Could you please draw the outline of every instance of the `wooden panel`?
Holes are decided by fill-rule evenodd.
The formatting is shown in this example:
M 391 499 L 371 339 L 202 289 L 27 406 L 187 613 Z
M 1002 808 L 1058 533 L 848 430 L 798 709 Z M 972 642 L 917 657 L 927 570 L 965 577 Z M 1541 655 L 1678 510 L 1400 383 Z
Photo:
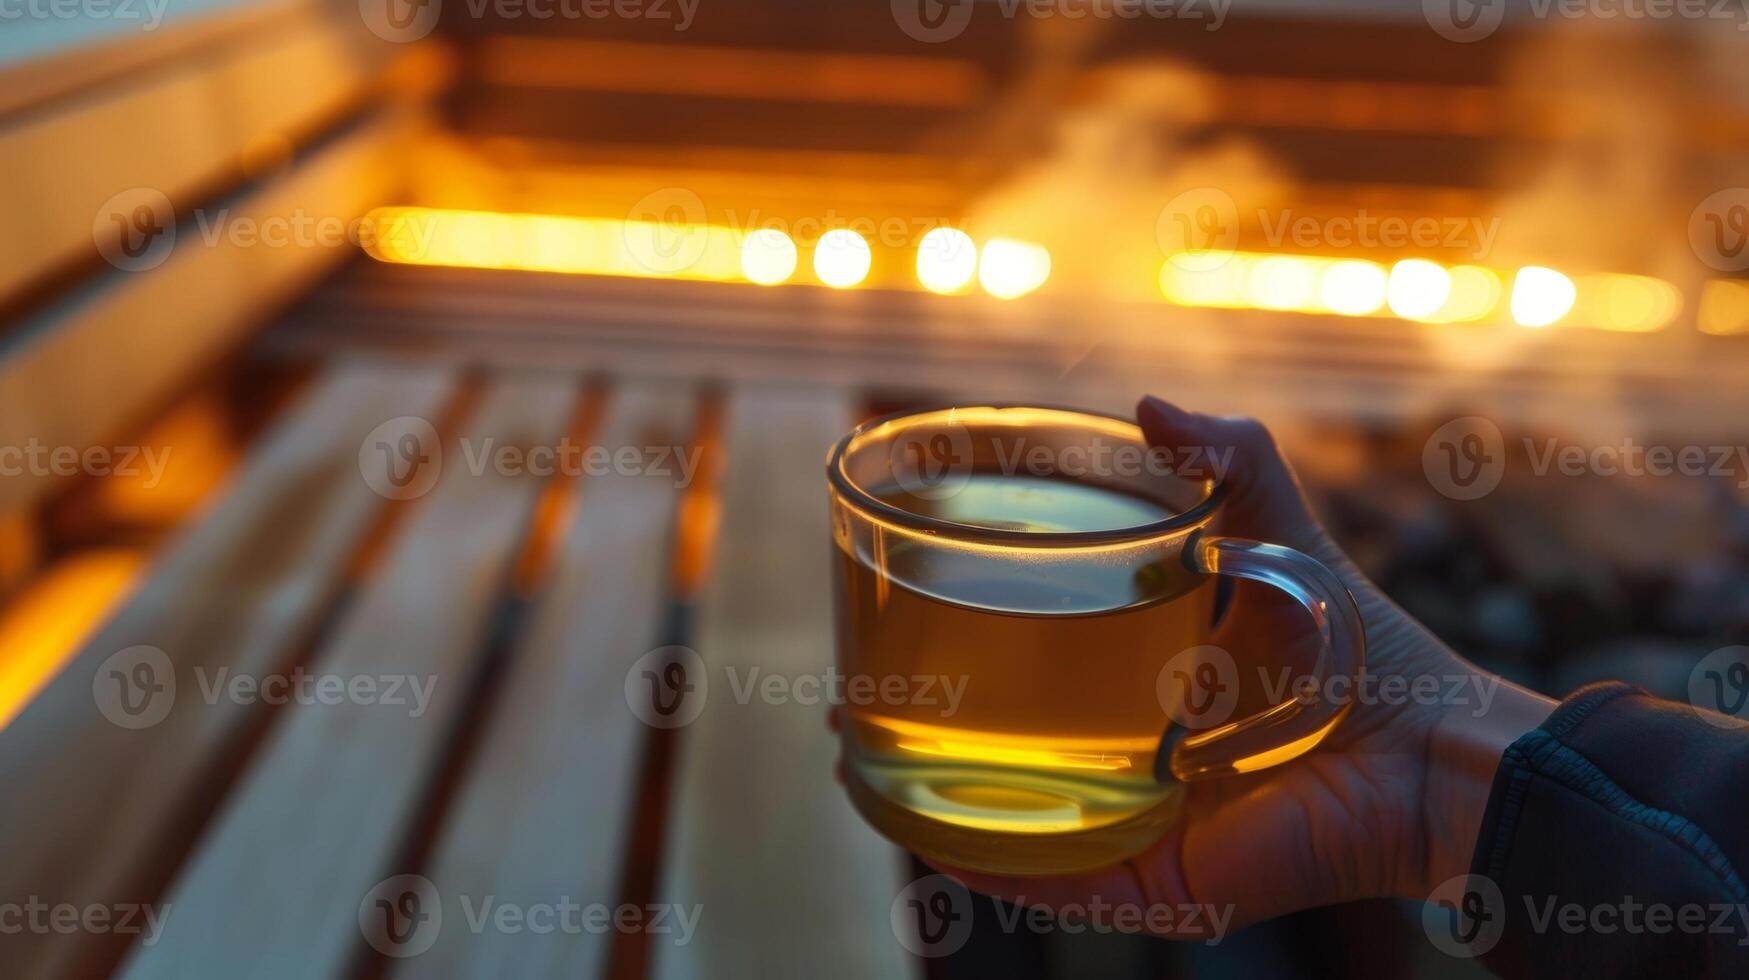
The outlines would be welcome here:
M 353 252 L 350 247 L 245 247 L 223 237 L 209 247 L 196 232 L 184 235 L 163 265 L 147 273 L 115 273 L 75 302 L 48 311 L 22 325 L 13 337 L 0 338 L 0 444 L 86 447 L 116 437 L 174 391 L 187 376 L 223 352 L 263 316 L 309 286 L 319 275 Z M 405 117 L 389 116 L 326 149 L 290 174 L 231 206 L 232 221 L 256 221 L 305 215 L 347 219 L 383 202 L 397 184 L 396 157 L 414 123 Z M 25 474 L 0 482 L 0 515 L 49 490 L 53 476 Z M 2 238 L 28 241 L 27 234 Z
M 44 48 L 45 33 L 26 41 L 27 34 L 17 33 L 0 42 L 0 116 L 26 111 L 54 100 L 89 91 L 130 74 L 149 73 L 181 60 L 212 53 L 224 45 L 248 39 L 305 17 L 316 0 L 259 0 L 246 6 L 204 10 L 193 16 L 167 10 L 166 23 L 151 31 L 126 30 L 118 34 L 81 34 L 78 26 L 66 28 L 69 46 Z
M 575 397 L 572 379 L 552 375 L 495 382 L 465 428 L 468 445 L 445 447 L 444 475 L 399 535 L 380 570 L 309 670 L 346 679 L 407 677 L 400 704 L 350 698 L 292 703 L 165 901 L 174 910 L 158 944 L 136 949 L 124 972 L 131 977 L 298 977 L 343 975 L 363 947 L 358 908 L 400 849 L 474 678 L 478 651 L 540 484 L 536 477 L 488 466 L 472 471 L 465 450 L 556 445 Z M 413 683 L 430 686 L 423 709 L 413 702 Z
M 294 23 L 265 24 L 262 32 L 179 62 L 175 70 L 129 76 L 84 97 L 41 107 L 0 123 L 0 158 L 8 161 L 8 178 L 0 188 L 0 212 L 8 215 L 9 234 L 0 238 L 0 300 L 64 263 L 93 254 L 101 209 L 113 195 L 136 188 L 155 188 L 181 209 L 193 205 L 192 194 L 239 173 L 241 158 L 264 138 L 293 139 L 334 115 L 363 91 L 375 69 L 365 53 L 325 15 L 310 9 Z
M 710 670 L 702 714 L 685 729 L 660 901 L 701 908 L 697 931 L 685 945 L 653 936 L 657 977 L 890 977 L 907 975 L 913 962 L 898 944 L 889 925 L 890 905 L 901 889 L 901 854 L 861 821 L 832 777 L 837 745 L 827 733 L 822 705 L 737 703 L 728 670 L 745 686 L 750 669 L 791 678 L 822 675 L 834 656 L 829 566 L 831 551 L 823 472 L 826 450 L 852 424 L 847 399 L 837 391 L 790 388 L 738 389 L 730 401 L 724 449 L 728 463 L 714 573 L 702 599 L 695 647 Z
M 643 727 L 628 708 L 624 693 L 627 668 L 657 643 L 679 478 L 671 474 L 589 476 L 580 483 L 581 506 L 493 714 L 493 727 L 475 758 L 427 873 L 443 900 L 444 927 L 430 950 L 399 962 L 398 975 L 409 977 L 584 977 L 602 973 L 613 934 L 466 929 L 466 901 L 476 912 L 490 902 L 520 910 L 559 906 L 565 901 L 614 907 L 632 818 Z M 684 387 L 640 383 L 616 389 L 603 427 L 588 443 L 612 450 L 627 446 L 684 446 L 691 424 L 694 399 Z
M 24 902 L 34 895 L 53 902 L 114 904 L 149 898 L 167 848 L 174 849 L 185 810 L 211 792 L 216 760 L 252 709 L 223 700 L 205 704 L 196 679 L 224 668 L 257 676 L 274 670 L 311 627 L 334 592 L 356 541 L 382 502 L 357 475 L 359 443 L 374 426 L 398 415 L 435 413 L 450 385 L 445 373 L 357 365 L 332 368 L 284 421 L 271 430 L 214 507 L 172 543 L 135 596 L 66 669 L 0 734 L 0 840 L 7 841 L 8 857 L 0 865 L 0 902 Z M 96 706 L 93 687 L 110 656 L 141 643 L 162 649 L 180 682 L 165 718 L 150 727 L 132 730 L 113 724 Z M 0 936 L 0 958 L 13 976 L 66 975 L 89 936 L 26 933 Z

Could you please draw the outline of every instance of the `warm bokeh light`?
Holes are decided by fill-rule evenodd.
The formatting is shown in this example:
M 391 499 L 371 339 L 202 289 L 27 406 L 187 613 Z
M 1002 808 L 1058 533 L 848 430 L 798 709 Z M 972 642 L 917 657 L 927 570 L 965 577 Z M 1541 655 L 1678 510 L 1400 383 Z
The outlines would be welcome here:
M 1492 270 L 1479 266 L 1461 265 L 1447 269 L 1449 284 L 1445 301 L 1431 314 L 1424 318 L 1430 322 L 1445 323 L 1473 322 L 1485 318 L 1495 310 L 1503 294 L 1502 278 Z
M 1729 335 L 1749 333 L 1749 282 L 1719 279 L 1707 282 L 1703 288 L 1697 315 L 1698 328 L 1703 332 L 1716 335 Z
M 1320 264 L 1317 260 L 1288 255 L 1272 255 L 1256 261 L 1251 267 L 1245 283 L 1245 295 L 1251 305 L 1264 309 L 1279 310 L 1305 310 L 1312 302 Z
M 787 281 L 794 272 L 798 261 L 797 248 L 789 236 L 780 230 L 767 228 L 751 232 L 742 244 L 740 261 L 743 274 L 749 281 L 762 285 L 776 285 Z
M 145 555 L 137 550 L 117 548 L 89 551 L 71 556 L 51 567 L 17 594 L 0 614 L 0 679 L 0 728 L 7 724 L 80 648 L 130 594 L 147 563 Z
M 872 254 L 868 244 L 859 234 L 849 229 L 839 228 L 824 232 L 816 244 L 813 262 L 815 274 L 822 283 L 835 288 L 848 288 L 856 286 L 866 278 L 871 268 Z
M 1446 304 L 1453 291 L 1452 277 L 1445 268 L 1433 262 L 1420 259 L 1407 259 L 1397 263 L 1391 268 L 1387 290 L 1387 302 L 1392 312 L 1403 319 L 1424 320 L 1433 318 Z
M 941 294 L 953 294 L 963 291 L 977 273 L 978 253 L 974 241 L 964 232 L 955 228 L 939 227 L 931 230 L 922 237 L 918 247 L 916 268 L 918 280 L 929 291 Z
M 365 250 L 380 261 L 406 264 L 522 270 L 576 274 L 725 281 L 742 281 L 741 238 L 729 227 L 671 222 L 651 222 L 566 216 L 416 208 L 379 208 L 368 214 L 365 227 L 372 231 Z
M 1250 256 L 1236 253 L 1181 252 L 1163 262 L 1159 273 L 1159 283 L 1162 294 L 1167 300 L 1177 305 L 1198 307 L 1241 308 L 1247 305 L 1244 295 L 1244 283 L 1249 271 Z M 1212 260 L 1217 253 L 1220 257 L 1219 261 Z
M 1006 238 L 993 238 L 984 245 L 978 261 L 978 276 L 980 284 L 991 295 L 1001 299 L 1013 299 L 1036 290 L 1047 281 L 1051 270 L 1051 259 L 1048 249 L 1036 243 Z
M 1514 321 L 1522 326 L 1536 328 L 1551 325 L 1566 317 L 1573 307 L 1577 298 L 1577 288 L 1572 280 L 1556 270 L 1537 266 L 1527 266 L 1518 270 L 1513 282 L 1510 307 Z
M 1647 332 L 1659 330 L 1671 323 L 1682 310 L 1681 292 L 1672 284 L 1653 277 L 1617 274 L 1599 274 L 1576 279 L 1577 299 L 1571 319 L 1576 325 L 1628 332 Z
M 1404 319 L 1433 324 L 1467 323 L 1491 318 L 1498 310 L 1505 292 L 1500 272 L 1474 264 L 1449 267 L 1424 259 L 1401 260 L 1389 268 L 1367 260 L 1325 258 L 1292 254 L 1174 252 L 1159 268 L 1159 288 L 1166 301 L 1186 307 L 1271 310 L 1316 315 L 1367 316 L 1391 314 Z M 1681 292 L 1674 284 L 1654 277 L 1609 273 L 1584 276 L 1576 281 L 1552 269 L 1529 267 L 1519 270 L 1513 281 L 1512 308 L 1513 318 L 1525 326 L 1542 326 L 1563 321 L 1570 326 L 1634 332 L 1658 331 L 1675 321 L 1684 306 Z M 1731 284 L 1721 283 L 1710 306 L 1703 304 L 1702 330 L 1749 333 L 1749 286 L 1738 309 L 1724 299 Z
M 1342 260 L 1331 263 L 1323 271 L 1319 280 L 1319 298 L 1323 306 L 1333 313 L 1346 316 L 1362 316 L 1375 313 L 1385 305 L 1387 296 L 1387 276 L 1383 267 L 1376 263 L 1362 260 Z

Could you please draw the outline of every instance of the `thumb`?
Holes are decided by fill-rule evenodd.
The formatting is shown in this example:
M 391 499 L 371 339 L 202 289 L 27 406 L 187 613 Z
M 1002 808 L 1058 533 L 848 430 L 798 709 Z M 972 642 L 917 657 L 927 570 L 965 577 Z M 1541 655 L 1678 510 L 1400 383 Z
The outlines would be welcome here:
M 1325 542 L 1324 530 L 1312 514 L 1298 481 L 1267 428 L 1260 421 L 1243 417 L 1220 417 L 1188 412 L 1152 395 L 1137 404 L 1137 419 L 1150 446 L 1165 452 L 1182 473 L 1206 472 L 1228 488 L 1223 531 L 1314 552 Z

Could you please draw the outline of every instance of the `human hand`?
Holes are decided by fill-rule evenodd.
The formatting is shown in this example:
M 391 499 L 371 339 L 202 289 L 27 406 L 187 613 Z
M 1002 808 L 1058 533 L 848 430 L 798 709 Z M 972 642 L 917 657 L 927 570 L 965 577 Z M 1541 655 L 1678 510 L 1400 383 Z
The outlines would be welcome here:
M 1343 722 L 1313 751 L 1269 770 L 1189 783 L 1185 818 L 1150 849 L 1118 866 L 1056 878 L 1005 877 L 942 868 L 974 889 L 1007 900 L 1046 909 L 1093 900 L 1153 907 L 1194 905 L 1231 910 L 1238 926 L 1309 907 L 1383 895 L 1424 900 L 1445 879 L 1467 872 L 1495 770 L 1506 746 L 1547 717 L 1555 703 L 1470 665 L 1382 594 L 1350 561 L 1314 517 L 1296 479 L 1266 428 L 1255 420 L 1190 414 L 1151 396 L 1138 404 L 1138 419 L 1151 445 L 1171 450 L 1232 451 L 1222 532 L 1297 548 L 1329 566 L 1353 594 L 1365 626 L 1368 676 L 1438 679 L 1440 691 L 1486 692 L 1482 703 L 1432 703 L 1426 698 L 1357 698 Z M 1257 582 L 1241 581 L 1213 642 L 1243 662 L 1266 663 L 1317 643 L 1311 620 L 1294 600 Z

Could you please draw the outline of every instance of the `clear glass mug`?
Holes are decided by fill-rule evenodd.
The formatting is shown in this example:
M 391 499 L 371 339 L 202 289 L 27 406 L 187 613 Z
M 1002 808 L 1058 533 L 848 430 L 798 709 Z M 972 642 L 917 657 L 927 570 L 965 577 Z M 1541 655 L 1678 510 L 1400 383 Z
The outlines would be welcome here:
M 1310 750 L 1342 720 L 1346 701 L 1294 695 L 1245 717 L 1232 718 L 1241 685 L 1231 655 L 1211 645 L 1218 575 L 1263 581 L 1295 597 L 1312 616 L 1322 643 L 1306 681 L 1357 680 L 1364 664 L 1364 631 L 1352 597 L 1331 570 L 1295 549 L 1216 535 L 1225 491 L 1213 467 L 1221 452 L 1151 451 L 1134 421 L 1080 411 L 1026 406 L 980 406 L 898 414 L 863 424 L 843 438 L 829 455 L 828 478 L 833 535 L 838 669 L 845 676 L 842 736 L 846 789 L 861 815 L 890 840 L 929 859 L 973 871 L 1045 876 L 1111 865 L 1146 849 L 1180 816 L 1186 782 L 1273 766 Z

